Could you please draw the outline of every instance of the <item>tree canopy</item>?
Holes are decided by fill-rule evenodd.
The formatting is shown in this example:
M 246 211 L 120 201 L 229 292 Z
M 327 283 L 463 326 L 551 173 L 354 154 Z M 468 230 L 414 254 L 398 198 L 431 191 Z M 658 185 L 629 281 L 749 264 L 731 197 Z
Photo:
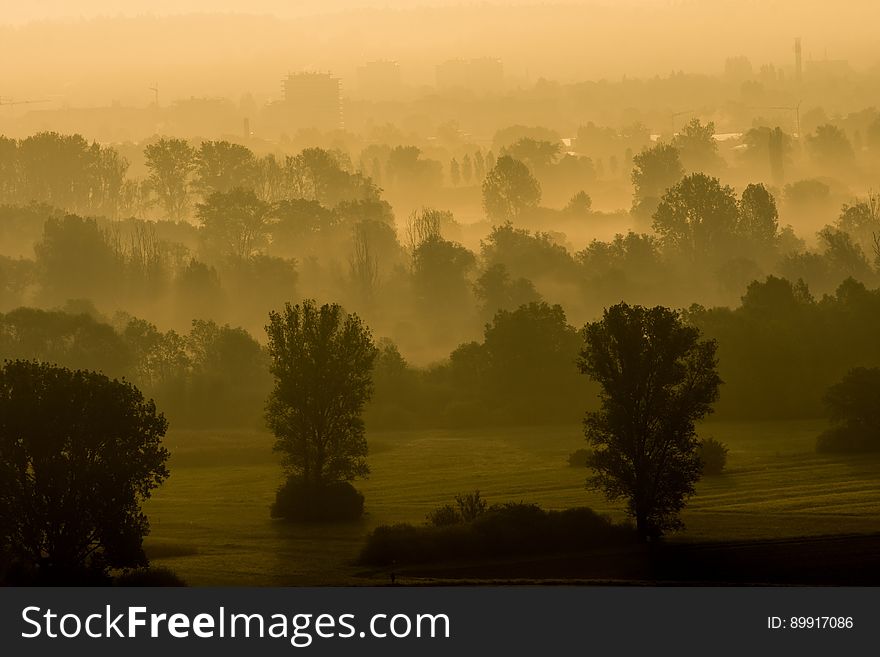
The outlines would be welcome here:
M 647 538 L 682 526 L 679 515 L 702 471 L 694 422 L 711 412 L 721 380 L 717 372 L 716 342 L 701 340 L 699 330 L 684 323 L 678 313 L 661 306 L 648 308 L 621 303 L 606 309 L 601 320 L 586 325 L 581 333 L 585 343 L 578 362 L 580 370 L 600 384 L 600 410 L 586 413 L 585 434 L 594 451 L 588 462 L 595 472 L 588 482 L 589 486 L 603 490 L 610 500 L 626 499 L 628 513 L 635 518 L 639 535 Z
M 525 164 L 509 156 L 505 155 L 498 158 L 496 164 L 487 174 L 482 186 L 484 209 L 491 220 L 500 222 L 516 220 L 526 208 L 535 207 L 540 202 L 541 194 L 540 186 Z
M 146 565 L 142 542 L 150 527 L 140 504 L 170 475 L 165 464 L 169 454 L 161 444 L 168 423 L 132 384 L 89 371 L 67 369 L 32 361 L 7 361 L 0 371 L 0 547 L 9 550 L 20 566 L 47 582 L 84 581 L 104 575 L 108 569 Z
M 269 338 L 270 369 L 275 378 L 275 384 L 268 401 L 266 415 L 268 425 L 276 437 L 275 449 L 282 453 L 284 466 L 288 473 L 316 488 L 368 475 L 369 469 L 366 462 L 367 446 L 361 413 L 373 390 L 371 372 L 377 352 L 368 329 L 356 315 L 347 313 L 337 304 L 325 304 L 319 307 L 314 301 L 306 300 L 299 304 L 287 304 L 281 312 L 271 312 L 266 330 Z

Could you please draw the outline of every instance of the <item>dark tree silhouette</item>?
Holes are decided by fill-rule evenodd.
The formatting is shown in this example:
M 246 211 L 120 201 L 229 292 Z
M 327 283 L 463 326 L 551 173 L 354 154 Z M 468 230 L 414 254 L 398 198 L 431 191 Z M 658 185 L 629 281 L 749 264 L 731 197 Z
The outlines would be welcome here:
M 201 204 L 197 205 L 197 214 L 204 230 L 204 238 L 210 250 L 221 256 L 227 256 L 237 259 L 247 258 L 260 250 L 265 244 L 269 230 L 268 224 L 272 206 L 258 198 L 253 190 L 237 187 L 228 192 L 214 192 Z
M 724 162 L 718 154 L 717 144 L 714 139 L 715 127 L 713 121 L 703 125 L 698 118 L 694 118 L 685 125 L 673 139 L 672 144 L 679 152 L 682 164 L 685 169 L 693 172 L 702 171 L 716 171 Z
M 197 166 L 195 186 L 206 198 L 215 192 L 227 193 L 238 187 L 251 188 L 256 184 L 259 170 L 258 163 L 253 153 L 247 147 L 226 141 L 206 141 L 201 144 L 197 153 Z M 264 173 L 266 165 L 275 160 L 266 160 L 264 164 Z
M 692 260 L 720 255 L 730 247 L 730 240 L 735 234 L 739 218 L 737 202 L 732 188 L 721 185 L 718 179 L 698 172 L 685 177 L 666 192 L 653 216 L 653 228 L 660 236 L 664 245 Z
M 870 368 L 858 367 L 850 370 L 840 381 L 829 388 L 824 399 L 830 418 L 834 426 L 819 437 L 817 447 L 819 451 L 832 452 L 880 452 L 880 368 Z
M 355 314 L 348 314 L 337 304 L 317 306 L 314 301 L 307 300 L 294 306 L 287 304 L 281 312 L 272 312 L 266 329 L 269 339 L 270 369 L 275 378 L 275 385 L 267 404 L 267 423 L 276 436 L 275 449 L 283 454 L 283 464 L 288 474 L 314 489 L 368 475 L 369 470 L 365 460 L 367 449 L 361 413 L 373 390 L 371 372 L 377 352 L 368 329 Z
M 140 503 L 170 475 L 165 464 L 169 452 L 160 444 L 168 423 L 132 384 L 109 379 L 102 374 L 21 360 L 7 361 L 0 371 L 0 551 L 5 547 L 22 567 L 31 571 L 44 582 L 81 581 L 106 575 L 107 569 L 140 566 L 147 564 L 141 541 L 150 528 Z
M 184 139 L 162 139 L 147 146 L 144 150 L 145 163 L 149 171 L 149 181 L 168 217 L 175 220 L 183 219 L 188 209 L 190 177 L 197 165 L 197 153 Z
M 483 203 L 486 213 L 491 220 L 500 222 L 516 220 L 525 209 L 537 206 L 541 198 L 541 187 L 525 164 L 509 156 L 502 156 L 488 173 L 482 185 Z
M 761 184 L 749 184 L 743 191 L 739 203 L 739 216 L 737 231 L 753 249 L 759 250 L 773 245 L 778 235 L 778 212 L 774 196 Z
M 683 323 L 678 313 L 660 306 L 649 308 L 622 303 L 605 310 L 602 320 L 585 325 L 582 333 L 585 343 L 578 362 L 581 371 L 596 380 L 601 386 L 599 411 L 586 413 L 585 434 L 594 450 L 589 462 L 595 473 L 588 481 L 589 486 L 602 489 L 610 500 L 626 498 L 629 514 L 635 518 L 639 535 L 646 539 L 683 525 L 678 517 L 702 470 L 694 423 L 710 412 L 721 382 L 716 369 L 716 342 L 701 341 L 699 330 Z
M 655 211 L 660 199 L 668 188 L 673 186 L 684 174 L 678 150 L 672 145 L 660 143 L 644 150 L 633 158 L 633 167 L 631 177 L 634 189 L 632 212 L 643 217 L 650 217 Z

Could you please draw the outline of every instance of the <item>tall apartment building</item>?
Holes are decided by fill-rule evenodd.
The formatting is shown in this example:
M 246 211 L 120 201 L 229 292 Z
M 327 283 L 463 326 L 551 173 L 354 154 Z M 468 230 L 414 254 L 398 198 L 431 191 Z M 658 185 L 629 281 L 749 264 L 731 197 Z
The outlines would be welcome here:
M 343 128 L 343 123 L 340 80 L 329 73 L 296 73 L 288 75 L 282 82 L 283 98 L 281 103 L 285 121 L 291 129 L 315 128 L 325 131 Z

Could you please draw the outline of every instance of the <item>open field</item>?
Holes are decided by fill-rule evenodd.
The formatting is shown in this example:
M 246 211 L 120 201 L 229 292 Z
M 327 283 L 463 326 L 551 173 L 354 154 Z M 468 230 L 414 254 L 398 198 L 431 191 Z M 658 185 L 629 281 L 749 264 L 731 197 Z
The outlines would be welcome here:
M 171 567 L 191 585 L 289 585 L 369 583 L 352 564 L 368 531 L 377 524 L 422 521 L 429 510 L 461 492 L 477 489 L 491 502 L 528 500 L 549 508 L 588 506 L 622 519 L 621 506 L 608 504 L 599 494 L 584 490 L 585 471 L 567 466 L 567 454 L 585 445 L 578 426 L 508 429 L 370 433 L 371 479 L 357 484 L 366 496 L 367 517 L 355 526 L 292 526 L 270 520 L 267 509 L 282 478 L 276 457 L 271 452 L 272 436 L 264 433 L 170 432 L 166 442 L 172 452 L 170 479 L 145 506 L 153 528 L 145 546 L 155 564 Z M 715 422 L 705 424 L 702 430 L 729 445 L 728 473 L 702 481 L 684 516 L 687 530 L 672 537 L 672 541 L 732 541 L 840 534 L 880 532 L 880 458 L 816 456 L 814 438 L 825 425 L 812 422 L 733 423 Z

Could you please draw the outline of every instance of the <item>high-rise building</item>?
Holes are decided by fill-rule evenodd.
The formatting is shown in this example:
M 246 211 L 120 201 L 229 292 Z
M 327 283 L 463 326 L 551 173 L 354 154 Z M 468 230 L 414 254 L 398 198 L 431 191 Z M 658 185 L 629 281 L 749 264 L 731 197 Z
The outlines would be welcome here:
M 340 129 L 343 125 L 340 80 L 329 73 L 297 73 L 288 75 L 282 82 L 283 94 L 282 107 L 285 121 L 292 129 L 315 128 L 326 131 Z

